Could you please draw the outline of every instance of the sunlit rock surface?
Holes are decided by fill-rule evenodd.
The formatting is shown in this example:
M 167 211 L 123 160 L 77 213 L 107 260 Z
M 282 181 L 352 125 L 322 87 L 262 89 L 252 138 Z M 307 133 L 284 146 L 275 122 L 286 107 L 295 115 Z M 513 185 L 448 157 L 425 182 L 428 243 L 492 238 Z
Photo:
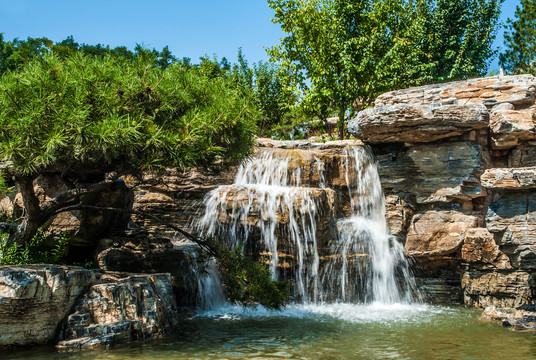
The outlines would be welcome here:
M 348 125 L 348 131 L 370 144 L 403 142 L 416 143 L 429 142 L 460 135 L 470 130 L 482 129 L 488 127 L 488 113 L 486 107 L 480 104 L 462 105 L 419 105 L 398 104 L 390 106 L 378 107 L 366 109 L 358 114 L 356 119 L 350 121 Z
M 95 275 L 93 271 L 75 267 L 36 265 L 26 266 L 0 266 L 0 348 L 44 344 L 53 342 L 55 337 L 58 325 L 69 312 L 77 299 L 95 279 Z
M 494 149 L 506 149 L 514 147 L 520 144 L 527 143 L 530 145 L 536 145 L 536 123 L 535 125 L 536 110 L 535 106 L 530 108 L 521 110 L 505 110 L 493 111 L 490 116 L 490 120 L 491 146 Z
M 105 347 L 135 340 L 142 340 L 158 338 L 171 331 L 178 323 L 178 314 L 177 307 L 173 293 L 169 274 L 140 275 L 107 273 L 99 276 L 98 280 L 75 302 L 74 311 L 66 319 L 59 332 L 57 347 L 82 349 L 86 348 Z
M 423 213 L 415 214 L 406 239 L 406 253 L 410 256 L 431 258 L 447 256 L 454 254 L 460 249 L 464 241 L 466 231 L 478 225 L 478 219 L 475 215 L 454 211 L 435 211 L 431 210 Z
M 412 146 L 398 146 L 391 148 L 372 148 L 377 153 L 378 169 L 384 190 L 388 194 L 413 196 L 418 203 L 455 202 L 459 199 L 469 201 L 475 198 L 485 196 L 486 191 L 480 184 L 479 178 L 488 161 L 488 155 L 485 149 L 481 145 L 470 142 L 446 142 Z
M 502 168 L 488 169 L 481 175 L 481 182 L 484 187 L 496 189 L 532 189 L 536 188 L 536 167 L 525 168 Z
M 389 92 L 381 95 L 377 97 L 375 103 L 376 107 L 400 104 L 429 104 L 433 103 L 444 104 L 483 104 L 489 107 L 504 103 L 509 103 L 515 106 L 529 106 L 534 103 L 534 95 L 536 91 L 536 79 L 531 75 L 519 75 L 517 76 L 498 76 L 466 80 L 434 85 L 430 85 Z

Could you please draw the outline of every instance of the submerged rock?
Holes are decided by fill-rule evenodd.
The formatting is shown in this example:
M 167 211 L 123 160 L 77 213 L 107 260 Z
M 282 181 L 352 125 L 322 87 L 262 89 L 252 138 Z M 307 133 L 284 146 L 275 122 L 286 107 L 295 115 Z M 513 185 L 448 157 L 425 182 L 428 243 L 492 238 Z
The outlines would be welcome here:
M 536 331 L 536 306 L 534 304 L 517 307 L 518 308 L 504 308 L 493 306 L 486 307 L 482 314 L 481 318 L 485 320 L 500 321 L 502 322 L 503 326 L 512 328 L 514 330 L 525 330 Z

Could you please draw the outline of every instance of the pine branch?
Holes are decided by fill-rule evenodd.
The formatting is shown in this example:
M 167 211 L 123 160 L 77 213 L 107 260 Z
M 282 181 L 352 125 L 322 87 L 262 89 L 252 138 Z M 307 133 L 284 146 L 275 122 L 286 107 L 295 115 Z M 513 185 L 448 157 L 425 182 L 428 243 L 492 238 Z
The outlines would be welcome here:
M 178 232 L 189 240 L 199 245 L 202 249 L 210 254 L 215 257 L 219 255 L 216 249 L 207 241 L 203 239 L 197 237 L 189 233 L 177 226 L 169 223 L 152 214 L 145 212 L 137 210 L 129 209 L 125 209 L 110 207 L 103 207 L 88 205 L 79 204 L 71 206 L 65 207 L 54 212 L 52 216 L 56 215 L 63 212 L 79 210 L 88 210 L 109 211 L 122 213 L 127 214 L 131 214 L 140 215 L 151 219 L 160 224 L 168 227 Z

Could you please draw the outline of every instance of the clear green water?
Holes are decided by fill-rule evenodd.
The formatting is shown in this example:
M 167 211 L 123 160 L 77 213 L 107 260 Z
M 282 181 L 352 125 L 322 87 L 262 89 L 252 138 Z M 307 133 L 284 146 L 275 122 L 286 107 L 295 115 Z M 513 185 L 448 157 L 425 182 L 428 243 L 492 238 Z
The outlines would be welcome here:
M 516 332 L 504 328 L 499 324 L 479 320 L 480 311 L 472 309 L 440 307 L 420 305 L 396 305 L 392 306 L 339 304 L 324 306 L 298 306 L 288 308 L 281 312 L 269 312 L 263 309 L 245 310 L 238 308 L 227 308 L 184 320 L 180 329 L 164 339 L 140 344 L 124 345 L 105 350 L 58 352 L 52 348 L 44 347 L 22 352 L 2 355 L 2 359 L 74 359 L 78 360 L 93 359 L 99 360 L 128 359 L 383 359 L 536 359 L 536 333 Z

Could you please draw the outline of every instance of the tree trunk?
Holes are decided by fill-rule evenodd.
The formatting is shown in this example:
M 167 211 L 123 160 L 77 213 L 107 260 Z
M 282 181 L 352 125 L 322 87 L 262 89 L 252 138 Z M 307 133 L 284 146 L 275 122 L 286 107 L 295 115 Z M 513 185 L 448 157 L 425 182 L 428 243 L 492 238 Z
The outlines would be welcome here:
M 15 242 L 23 244 L 31 240 L 37 232 L 39 228 L 45 224 L 51 217 L 55 215 L 63 208 L 78 204 L 80 203 L 80 198 L 85 195 L 100 192 L 110 188 L 118 176 L 114 174 L 108 178 L 98 183 L 88 185 L 83 187 L 72 189 L 60 194 L 41 205 L 35 193 L 33 182 L 36 177 L 15 177 L 16 186 L 22 197 L 24 206 L 23 221 L 15 227 L 15 231 L 10 236 L 7 242 L 7 248 Z
M 344 134 L 345 136 L 345 115 L 344 111 L 340 113 L 339 114 L 338 124 L 339 130 L 339 140 L 343 140 L 345 139 Z
M 39 200 L 35 194 L 33 185 L 34 177 L 16 177 L 15 182 L 16 186 L 22 197 L 24 208 L 24 218 L 21 224 L 17 226 L 15 231 L 8 241 L 8 246 L 15 242 L 22 244 L 32 239 L 41 225 L 42 215 L 40 207 Z

